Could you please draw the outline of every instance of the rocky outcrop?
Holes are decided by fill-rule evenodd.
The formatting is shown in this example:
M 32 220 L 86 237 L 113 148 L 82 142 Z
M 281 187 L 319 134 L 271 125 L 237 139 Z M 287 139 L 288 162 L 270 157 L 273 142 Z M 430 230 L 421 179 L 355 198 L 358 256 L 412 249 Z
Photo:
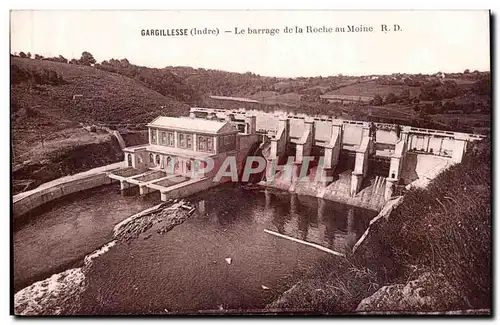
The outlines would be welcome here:
M 382 287 L 372 295 L 362 300 L 356 309 L 357 312 L 374 311 L 409 312 L 440 311 L 463 309 L 468 308 L 466 301 L 459 291 L 449 284 L 444 275 L 427 272 L 415 279 L 405 284 L 397 284 Z
M 114 238 L 121 242 L 127 242 L 136 238 L 143 234 L 142 239 L 148 239 L 153 234 L 147 230 L 153 229 L 159 234 L 164 234 L 183 222 L 194 212 L 195 208 L 188 205 L 185 200 L 176 201 L 168 206 L 168 203 L 163 203 L 143 211 L 126 219 L 115 226 L 114 231 Z

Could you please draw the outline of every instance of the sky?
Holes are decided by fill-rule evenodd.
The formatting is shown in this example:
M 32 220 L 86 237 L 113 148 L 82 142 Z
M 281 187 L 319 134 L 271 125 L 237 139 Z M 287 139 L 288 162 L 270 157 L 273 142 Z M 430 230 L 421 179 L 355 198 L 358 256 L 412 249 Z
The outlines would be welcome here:
M 67 58 L 79 58 L 84 50 L 92 53 L 98 62 L 112 58 L 119 59 L 126 58 L 133 64 L 159 68 L 167 66 L 190 66 L 196 68 L 217 69 L 236 72 L 251 72 L 267 76 L 286 77 L 344 75 L 361 75 L 403 73 L 461 72 L 467 69 L 485 71 L 490 70 L 489 11 L 254 11 L 200 11 L 11 11 L 11 53 L 23 51 L 40 54 L 46 57 L 62 55 Z M 142 36 L 141 31 L 145 29 L 187 29 L 190 34 L 192 28 L 219 30 L 219 35 L 177 36 Z M 353 26 L 372 27 L 374 32 L 353 32 L 307 33 L 306 26 L 317 28 L 330 28 Z M 273 36 L 264 34 L 248 34 L 248 29 L 280 29 L 279 33 Z M 400 25 L 401 31 L 381 32 L 382 23 L 392 29 L 394 24 Z M 304 33 L 284 33 L 284 27 L 290 27 L 295 31 L 295 26 L 303 28 Z M 235 35 L 235 28 L 246 33 Z

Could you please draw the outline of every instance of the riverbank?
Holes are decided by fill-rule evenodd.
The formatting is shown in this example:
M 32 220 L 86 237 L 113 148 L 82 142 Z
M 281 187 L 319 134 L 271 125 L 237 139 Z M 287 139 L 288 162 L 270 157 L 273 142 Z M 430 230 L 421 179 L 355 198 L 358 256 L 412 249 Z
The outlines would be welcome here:
M 438 312 L 477 309 L 491 311 L 491 154 L 489 141 L 482 141 L 470 147 L 462 163 L 451 167 L 439 175 L 424 189 L 411 188 L 400 203 L 388 216 L 372 224 L 369 234 L 353 254 L 344 259 L 331 257 L 323 266 L 288 290 L 268 306 L 269 310 L 281 309 L 312 310 L 328 313 L 377 312 L 389 311 L 403 313 Z
M 183 200 L 171 203 L 163 203 L 140 212 L 124 220 L 116 225 L 113 232 L 113 240 L 84 258 L 82 267 L 67 270 L 35 283 L 17 292 L 14 296 L 14 314 L 26 316 L 43 315 L 66 315 L 79 314 L 82 307 L 80 303 L 82 294 L 89 284 L 86 280 L 86 275 L 92 266 L 94 260 L 111 249 L 117 244 L 125 243 L 140 236 L 144 239 L 148 239 L 152 235 L 147 231 L 152 228 L 160 234 L 164 234 L 187 219 L 194 210 Z

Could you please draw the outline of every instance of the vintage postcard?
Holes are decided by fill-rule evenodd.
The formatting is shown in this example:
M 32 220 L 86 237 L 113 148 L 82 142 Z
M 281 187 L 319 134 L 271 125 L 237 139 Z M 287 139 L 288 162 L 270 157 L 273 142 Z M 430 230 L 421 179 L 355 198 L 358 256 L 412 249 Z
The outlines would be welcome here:
M 491 192 L 491 130 L 490 11 L 285 11 L 273 10 L 219 11 L 186 10 L 180 11 L 14 10 L 10 11 L 11 223 L 11 313 L 18 316 L 61 315 L 395 315 L 492 315 Z

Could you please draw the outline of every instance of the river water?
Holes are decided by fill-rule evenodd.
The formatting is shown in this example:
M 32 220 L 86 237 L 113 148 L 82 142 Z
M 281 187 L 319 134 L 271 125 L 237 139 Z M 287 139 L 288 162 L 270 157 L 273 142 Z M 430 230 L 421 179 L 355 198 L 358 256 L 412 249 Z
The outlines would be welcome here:
M 81 264 L 84 257 L 112 239 L 112 230 L 115 224 L 128 217 L 160 202 L 159 194 L 141 198 L 132 192 L 127 195 L 122 195 L 117 185 L 100 187 L 69 196 L 46 205 L 26 216 L 30 221 L 16 228 L 13 235 L 14 288 L 17 291 L 35 282 L 67 269 Z
M 347 206 L 320 199 L 260 188 L 249 188 L 227 185 L 214 188 L 189 198 L 190 204 L 197 208 L 191 218 L 164 235 L 155 233 L 147 239 L 137 239 L 128 244 L 117 245 L 104 255 L 96 259 L 87 277 L 89 286 L 83 294 L 82 314 L 142 314 L 207 310 L 253 310 L 262 308 L 311 271 L 323 260 L 333 256 L 318 249 L 265 233 L 264 228 L 341 251 L 361 236 L 375 212 Z M 113 226 L 130 215 L 158 203 L 158 195 L 149 196 L 145 199 L 134 196 L 122 196 L 115 185 L 86 192 L 85 196 L 62 201 L 14 233 L 15 283 L 26 285 L 42 272 L 50 272 L 80 258 L 110 240 Z M 229 265 L 225 258 L 232 258 Z

